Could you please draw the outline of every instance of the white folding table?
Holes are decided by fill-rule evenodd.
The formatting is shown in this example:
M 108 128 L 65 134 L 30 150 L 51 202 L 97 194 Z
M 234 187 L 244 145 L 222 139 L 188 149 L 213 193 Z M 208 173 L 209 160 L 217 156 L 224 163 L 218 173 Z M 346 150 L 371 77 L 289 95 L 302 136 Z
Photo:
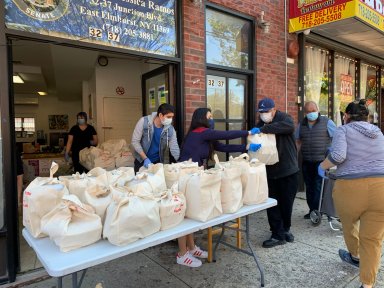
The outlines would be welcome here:
M 22 232 L 24 238 L 36 253 L 38 258 L 50 276 L 58 278 L 58 287 L 62 288 L 62 277 L 72 274 L 72 287 L 80 288 L 87 268 L 125 256 L 166 242 L 185 235 L 209 228 L 213 226 L 220 225 L 224 228 L 213 252 L 214 258 L 217 247 L 221 243 L 231 247 L 240 252 L 253 256 L 261 275 L 261 286 L 264 287 L 264 272 L 251 246 L 249 236 L 249 215 L 277 205 L 277 200 L 270 198 L 267 201 L 261 204 L 245 206 L 235 213 L 231 214 L 224 214 L 206 222 L 201 222 L 186 218 L 176 227 L 163 231 L 158 232 L 142 239 L 124 246 L 117 246 L 113 245 L 106 240 L 101 240 L 91 245 L 68 252 L 61 252 L 58 247 L 48 237 L 44 238 L 35 238 L 24 228 Z M 245 230 L 240 230 L 246 233 L 246 241 L 251 252 L 229 245 L 221 240 L 225 230 L 230 228 L 225 226 L 225 223 L 244 216 L 246 217 L 246 226 Z M 77 279 L 77 272 L 83 271 L 79 282 Z

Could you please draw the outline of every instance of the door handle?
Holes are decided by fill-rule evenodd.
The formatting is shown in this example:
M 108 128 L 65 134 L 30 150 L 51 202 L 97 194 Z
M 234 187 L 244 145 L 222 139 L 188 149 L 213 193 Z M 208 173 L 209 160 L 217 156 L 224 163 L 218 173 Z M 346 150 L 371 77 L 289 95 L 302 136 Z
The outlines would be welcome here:
M 113 127 L 111 126 L 103 126 L 102 129 L 113 129 Z

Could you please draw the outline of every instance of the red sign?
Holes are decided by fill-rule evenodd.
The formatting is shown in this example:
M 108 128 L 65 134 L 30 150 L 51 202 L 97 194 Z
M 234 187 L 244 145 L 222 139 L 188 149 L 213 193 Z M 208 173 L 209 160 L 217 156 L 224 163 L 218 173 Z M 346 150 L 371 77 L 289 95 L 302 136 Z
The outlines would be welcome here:
M 343 74 L 341 74 L 340 77 L 340 93 L 346 96 L 353 96 L 353 84 L 354 84 L 352 76 Z

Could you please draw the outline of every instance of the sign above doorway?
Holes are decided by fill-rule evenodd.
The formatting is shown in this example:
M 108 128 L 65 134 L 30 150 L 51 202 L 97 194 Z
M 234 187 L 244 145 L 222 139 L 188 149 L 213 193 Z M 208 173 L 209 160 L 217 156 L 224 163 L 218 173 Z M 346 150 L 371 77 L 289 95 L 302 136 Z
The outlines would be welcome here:
M 7 28 L 81 41 L 103 45 L 129 49 L 143 52 L 168 56 L 176 57 L 176 30 L 175 26 L 176 8 L 176 0 L 155 0 L 151 1 L 135 0 L 128 1 L 120 0 L 93 0 L 87 1 L 51 0 L 5 0 L 5 16 Z

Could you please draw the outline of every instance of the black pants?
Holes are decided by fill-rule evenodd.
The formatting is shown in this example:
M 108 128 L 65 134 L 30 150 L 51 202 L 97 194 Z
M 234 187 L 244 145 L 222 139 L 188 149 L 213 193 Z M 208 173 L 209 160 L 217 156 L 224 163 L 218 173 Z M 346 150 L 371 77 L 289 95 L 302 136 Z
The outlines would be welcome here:
M 277 200 L 277 206 L 272 207 L 267 210 L 267 214 L 271 232 L 273 238 L 281 240 L 285 239 L 285 232 L 289 231 L 291 226 L 291 222 L 292 210 L 294 201 L 298 188 L 298 172 L 291 175 L 282 178 L 274 179 L 268 179 L 269 197 Z
M 302 169 L 303 177 L 305 182 L 307 203 L 310 211 L 319 209 L 319 204 L 321 188 L 322 178 L 318 174 L 318 167 L 321 162 L 322 161 L 316 162 L 303 161 L 302 165 Z

